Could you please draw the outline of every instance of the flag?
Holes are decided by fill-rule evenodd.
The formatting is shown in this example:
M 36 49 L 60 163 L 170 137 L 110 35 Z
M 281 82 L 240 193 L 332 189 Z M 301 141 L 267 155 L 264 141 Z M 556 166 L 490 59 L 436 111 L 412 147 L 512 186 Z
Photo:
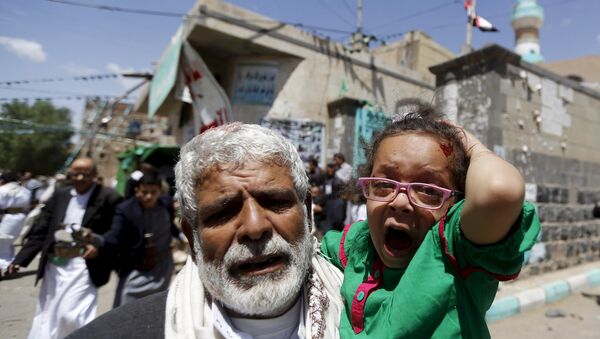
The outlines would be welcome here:
M 464 2 L 464 6 L 465 10 L 469 11 L 472 5 L 472 0 L 465 0 Z
M 208 68 L 200 56 L 192 46 L 186 40 L 182 47 L 183 53 L 181 63 L 181 68 L 186 87 L 188 88 L 192 103 L 195 112 L 194 119 L 195 132 L 199 134 L 206 130 L 226 123 L 232 121 L 232 111 L 229 99 Z
M 480 31 L 485 32 L 498 32 L 499 30 L 495 27 L 487 20 L 480 16 L 476 15 L 475 15 L 471 24 L 475 27 L 479 28 Z
M 343 96 L 348 92 L 349 88 L 349 87 L 348 83 L 346 79 L 343 79 L 343 81 L 340 88 L 338 96 L 342 97 Z
M 493 26 L 494 25 L 484 18 L 476 14 L 475 9 L 472 4 L 472 0 L 464 0 L 464 7 L 467 12 L 468 22 L 470 22 L 473 27 L 477 27 L 480 31 L 485 32 L 498 32 L 497 28 Z

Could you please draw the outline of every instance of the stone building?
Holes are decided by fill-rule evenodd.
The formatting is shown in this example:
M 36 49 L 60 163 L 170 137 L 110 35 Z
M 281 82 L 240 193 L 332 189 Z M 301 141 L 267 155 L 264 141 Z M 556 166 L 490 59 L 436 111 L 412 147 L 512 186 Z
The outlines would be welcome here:
M 439 90 L 439 105 L 456 121 L 478 136 L 488 147 L 519 168 L 526 180 L 526 199 L 536 203 L 542 223 L 542 234 L 541 243 L 532 253 L 535 257 L 525 271 L 534 274 L 538 272 L 558 269 L 600 259 L 600 219 L 593 219 L 591 213 L 594 202 L 600 200 L 600 93 L 566 77 L 561 76 L 539 66 L 523 61 L 520 56 L 498 45 L 492 45 L 430 68 L 436 76 L 436 86 Z
M 571 79 L 580 83 L 584 86 L 597 91 L 600 91 L 600 55 L 588 55 L 566 60 L 562 60 L 541 64 L 541 66 L 551 71 Z
M 307 137 L 315 142 L 311 145 L 298 143 L 299 150 L 303 152 L 307 149 L 324 159 L 331 159 L 333 153 L 343 151 L 350 163 L 354 163 L 355 144 L 379 123 L 382 112 L 393 113 L 399 100 L 409 97 L 420 97 L 429 102 L 434 94 L 434 79 L 428 69 L 431 65 L 451 59 L 454 55 L 422 33 L 412 32 L 401 42 L 379 48 L 373 51 L 354 51 L 342 44 L 218 0 L 199 0 L 188 13 L 188 18 L 181 28 L 181 35 L 200 55 L 229 98 L 235 120 L 250 123 L 262 123 L 281 130 L 289 136 Z M 195 114 L 191 106 L 178 98 L 177 84 L 166 84 L 166 90 L 171 91 L 156 109 L 156 114 L 170 118 L 178 144 L 184 143 L 199 132 L 188 129 Z M 148 104 L 152 97 L 146 96 L 138 103 L 139 111 L 149 111 Z M 170 51 L 167 49 L 154 75 L 165 69 Z M 369 103 L 369 112 L 356 119 L 358 110 L 362 110 L 365 103 Z M 156 75 L 152 85 L 161 86 L 158 82 Z M 320 137 L 311 139 L 315 134 Z
M 118 154 L 130 148 L 140 145 L 162 144 L 167 145 L 175 144 L 174 138 L 169 135 L 170 128 L 167 118 L 163 117 L 148 118 L 147 114 L 133 111 L 133 104 L 120 102 L 116 104 L 110 101 L 88 100 L 85 105 L 82 122 L 81 130 L 86 132 L 80 142 L 80 154 L 91 156 L 98 168 L 98 175 L 104 179 L 104 184 L 110 186 L 117 173 L 119 165 Z

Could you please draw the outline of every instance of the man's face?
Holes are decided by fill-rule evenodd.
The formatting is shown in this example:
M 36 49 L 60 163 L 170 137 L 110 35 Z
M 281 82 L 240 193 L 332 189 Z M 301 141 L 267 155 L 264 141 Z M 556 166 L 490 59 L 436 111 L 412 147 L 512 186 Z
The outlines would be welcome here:
M 155 207 L 158 200 L 160 196 L 161 190 L 160 185 L 154 184 L 139 184 L 136 190 L 136 196 L 144 208 L 151 208 Z
M 338 166 L 339 166 L 344 162 L 340 157 L 334 156 L 333 161 L 334 159 L 334 163 Z
M 321 191 L 319 186 L 312 186 L 310 190 L 311 192 L 311 197 L 314 199 L 320 196 L 321 195 Z
M 387 267 L 396 268 L 402 268 L 407 266 L 421 244 L 430 228 L 439 220 L 449 207 L 452 199 L 448 200 L 440 209 L 434 210 L 427 209 L 412 205 L 409 200 L 405 191 L 401 191 L 392 202 L 384 202 L 367 200 L 367 211 L 370 233 L 374 246 L 383 262 Z M 430 135 L 414 134 L 402 134 L 386 138 L 380 144 L 375 155 L 371 177 L 377 177 L 390 179 L 403 183 L 419 182 L 431 184 L 451 189 L 456 189 L 452 184 L 448 158 L 444 155 L 439 142 Z
M 72 164 L 69 169 L 68 175 L 72 182 L 73 186 L 78 194 L 82 194 L 89 190 L 92 186 L 94 182 L 96 176 L 91 159 L 76 159 Z
M 219 170 L 215 168 L 204 173 L 201 183 L 196 188 L 198 215 L 196 250 L 196 259 L 202 281 L 209 292 L 229 309 L 241 314 L 253 316 L 272 316 L 282 314 L 297 300 L 298 294 L 307 274 L 312 246 L 312 239 L 309 233 L 306 214 L 302 203 L 297 196 L 289 169 L 267 163 L 250 161 L 241 168 Z

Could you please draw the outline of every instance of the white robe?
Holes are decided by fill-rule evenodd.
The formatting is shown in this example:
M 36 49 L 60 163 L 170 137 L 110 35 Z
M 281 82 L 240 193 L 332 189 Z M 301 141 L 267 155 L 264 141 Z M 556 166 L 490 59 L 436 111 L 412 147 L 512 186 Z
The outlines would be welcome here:
M 57 339 L 64 338 L 72 332 L 92 321 L 96 317 L 98 290 L 91 282 L 84 258 L 77 257 L 72 259 L 64 266 L 57 266 L 50 262 L 46 264 L 39 297 L 31 329 L 27 339 L 41 339 L 48 338 Z
M 15 182 L 10 182 L 0 186 L 0 209 L 15 208 L 22 208 L 24 213 L 8 213 L 1 216 L 0 229 L 0 269 L 5 270 L 14 258 L 14 250 L 13 243 L 16 237 L 20 234 L 26 215 L 24 210 L 29 209 L 30 191 Z
M 98 290 L 91 281 L 85 260 L 79 256 L 68 260 L 64 265 L 57 266 L 49 259 L 44 268 L 44 276 L 32 325 L 28 339 L 43 339 L 47 338 L 56 339 L 63 338 L 72 332 L 92 321 L 96 315 Z M 67 208 L 63 223 L 77 229 L 81 224 L 93 187 L 83 194 L 77 194 L 73 188 L 71 192 L 72 197 Z M 71 231 L 70 227 L 65 231 Z

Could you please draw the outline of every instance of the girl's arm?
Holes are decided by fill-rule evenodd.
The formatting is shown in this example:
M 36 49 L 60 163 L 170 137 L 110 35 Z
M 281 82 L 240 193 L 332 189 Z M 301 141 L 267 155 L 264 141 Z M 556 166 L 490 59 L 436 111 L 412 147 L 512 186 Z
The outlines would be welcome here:
M 491 244 L 502 240 L 508 233 L 520 214 L 524 200 L 524 179 L 515 167 L 495 154 L 486 147 L 476 138 L 468 132 L 464 131 L 464 143 L 470 163 L 467 171 L 465 189 L 465 203 L 461 218 L 461 228 L 466 238 L 477 244 Z

